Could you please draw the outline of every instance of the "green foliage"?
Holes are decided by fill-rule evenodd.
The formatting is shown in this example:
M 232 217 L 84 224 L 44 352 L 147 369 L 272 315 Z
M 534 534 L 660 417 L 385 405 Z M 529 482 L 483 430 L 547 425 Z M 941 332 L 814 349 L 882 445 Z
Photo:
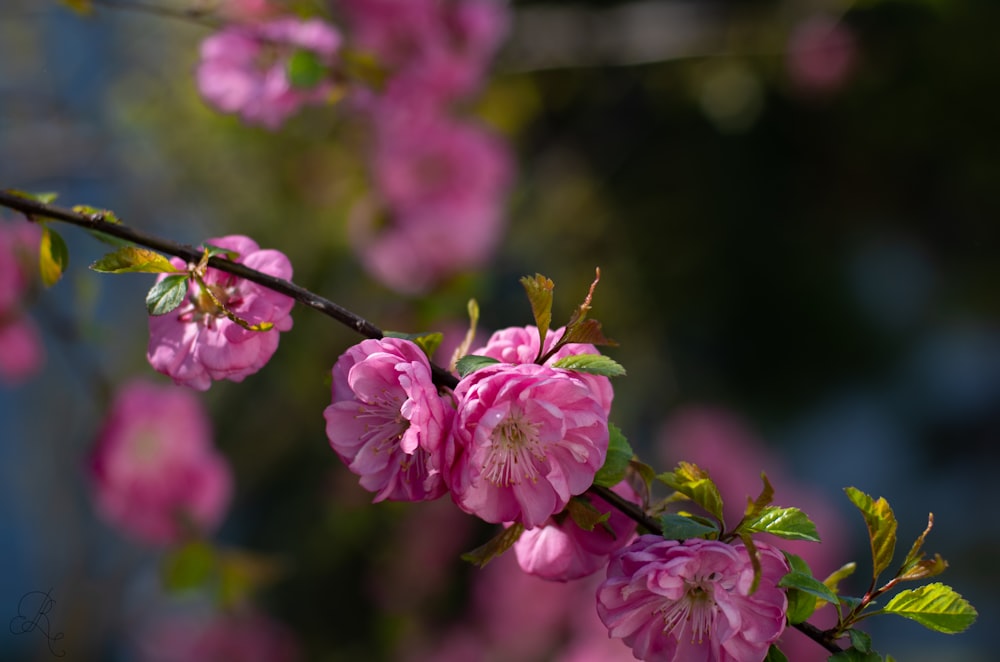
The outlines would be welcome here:
M 462 560 L 469 562 L 481 568 L 506 551 L 517 542 L 524 530 L 523 524 L 515 523 L 503 530 L 484 544 L 472 550 L 461 555 Z
M 146 298 L 146 305 L 149 315 L 164 315 L 174 310 L 182 303 L 188 292 L 188 286 L 187 281 L 189 277 L 187 274 L 179 274 L 165 277 L 162 281 L 157 282 L 148 292 Z
M 874 500 L 868 495 L 853 487 L 849 487 L 844 489 L 848 497 L 861 512 L 864 518 L 869 534 L 873 563 L 873 581 L 877 581 L 878 576 L 886 569 L 891 562 L 894 552 L 897 536 L 897 522 L 890 506 L 884 498 Z
M 625 376 L 626 371 L 621 365 L 609 357 L 597 354 L 581 354 L 563 357 L 552 364 L 553 367 L 609 377 Z
M 763 661 L 764 662 L 788 662 L 788 658 L 780 651 L 776 644 L 772 644 L 769 649 L 767 654 Z
M 434 353 L 443 341 L 443 334 L 440 332 L 427 332 L 414 334 L 388 331 L 384 331 L 384 337 L 389 337 L 410 340 L 419 346 L 430 361 Z
M 57 232 L 44 225 L 39 250 L 39 265 L 41 280 L 46 287 L 51 287 L 59 281 L 68 265 L 69 261 L 68 249 L 62 237 Z
M 293 87 L 308 89 L 314 88 L 328 73 L 327 67 L 319 58 L 315 52 L 305 49 L 298 49 L 292 53 L 287 62 L 286 67 L 289 80 Z
M 708 520 L 678 514 L 666 514 L 660 517 L 663 538 L 670 540 L 683 540 L 702 537 L 717 538 L 719 533 L 719 527 Z
M 692 463 L 680 462 L 674 472 L 658 474 L 657 479 L 692 501 L 704 509 L 721 523 L 723 523 L 723 502 L 717 487 L 710 477 L 708 473 Z
M 789 623 L 796 624 L 806 621 L 825 600 L 817 598 L 814 593 L 795 588 L 789 587 L 786 593 L 788 601 L 787 616 Z M 789 563 L 792 572 L 797 573 L 796 579 L 805 576 L 812 577 L 812 572 L 807 563 L 801 557 L 787 552 L 783 552 Z
M 581 496 L 577 496 L 570 499 L 567 505 L 566 512 L 578 527 L 587 531 L 593 531 L 594 527 L 606 523 L 610 516 L 610 513 L 603 513 L 597 509 L 589 499 Z
M 847 631 L 853 649 L 866 653 L 872 651 L 872 643 L 870 635 L 862 631 L 852 628 Z
M 71 209 L 75 212 L 90 217 L 95 220 L 112 224 L 120 224 L 121 222 L 115 213 L 109 210 L 101 209 L 86 205 L 74 205 Z
M 594 483 L 605 487 L 613 487 L 623 480 L 628 469 L 633 456 L 633 451 L 627 440 L 619 428 L 612 423 L 609 423 L 609 446 L 604 464 L 595 476 Z
M 164 588 L 169 591 L 176 592 L 205 587 L 215 575 L 217 560 L 214 548 L 208 543 L 201 541 L 194 541 L 172 550 L 164 557 L 161 568 L 161 572 Z
M 893 613 L 915 621 L 934 631 L 951 634 L 962 632 L 974 622 L 978 614 L 975 608 L 949 586 L 939 583 L 933 583 L 916 589 L 902 591 L 893 597 L 880 612 Z
M 783 508 L 771 506 L 767 506 L 750 519 L 745 519 L 735 531 L 739 532 L 746 531 L 752 533 L 768 533 L 784 539 L 795 540 L 820 541 L 815 525 L 799 508 Z
M 117 251 L 107 254 L 90 265 L 89 269 L 102 273 L 180 273 L 165 256 L 148 249 L 130 245 L 121 247 Z
M 835 654 L 828 658 L 828 662 L 883 662 L 883 657 L 874 651 L 864 652 L 860 651 L 855 648 L 850 648 L 846 650 Z
M 542 355 L 546 336 L 551 325 L 554 282 L 542 275 L 536 273 L 534 277 L 525 276 L 519 279 L 526 292 L 531 306 L 533 316 L 539 335 L 539 355 L 535 359 L 540 359 Z
M 267 331 L 274 327 L 272 322 L 262 322 L 258 324 L 252 324 L 237 315 L 231 310 L 217 297 L 213 288 L 207 285 L 201 275 L 196 272 L 194 278 L 198 285 L 202 294 L 210 299 L 219 311 L 229 319 L 243 328 L 250 331 L 261 332 Z
M 478 355 L 467 355 L 458 360 L 455 367 L 460 377 L 464 377 L 473 372 L 489 365 L 500 363 L 497 359 L 490 357 Z
M 926 559 L 922 549 L 926 538 L 933 526 L 933 514 L 929 514 L 927 526 L 920 536 L 916 539 L 907 555 L 897 576 L 901 580 L 916 580 L 930 578 L 942 573 L 948 566 L 947 562 L 937 553 L 932 559 Z
M 465 336 L 459 345 L 454 351 L 449 363 L 449 369 L 453 371 L 457 371 L 457 362 L 466 355 L 475 339 L 476 330 L 480 314 L 478 303 L 475 299 L 469 299 L 467 306 L 467 311 L 470 322 L 469 328 Z
M 838 593 L 839 582 L 853 574 L 857 568 L 857 564 L 854 562 L 848 562 L 829 575 L 823 582 L 828 587 L 835 593 Z
M 779 586 L 796 590 L 827 602 L 838 605 L 838 597 L 825 584 L 815 578 L 807 567 L 803 570 L 799 563 L 779 581 Z M 799 609 L 805 612 L 805 606 L 800 604 Z M 815 610 L 815 603 L 810 611 L 810 613 Z M 795 556 L 786 554 L 786 557 Z

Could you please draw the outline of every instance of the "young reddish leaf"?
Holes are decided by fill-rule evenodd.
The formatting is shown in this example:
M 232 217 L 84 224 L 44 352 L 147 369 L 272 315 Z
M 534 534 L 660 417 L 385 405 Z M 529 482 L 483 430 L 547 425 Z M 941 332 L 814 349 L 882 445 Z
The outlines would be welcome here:
M 474 341 L 480 313 L 477 301 L 474 299 L 469 299 L 467 306 L 467 310 L 470 322 L 469 328 L 462 342 L 454 351 L 449 364 L 449 370 L 456 371 L 458 361 L 466 355 Z
M 161 315 L 166 314 L 174 310 L 182 303 L 188 292 L 188 274 L 180 274 L 168 276 L 154 285 L 147 294 L 146 299 L 147 312 L 151 315 Z
M 897 575 L 900 579 L 907 580 L 925 579 L 940 574 L 948 567 L 948 563 L 937 553 L 933 559 L 926 559 L 922 549 L 924 543 L 933 526 L 933 513 L 929 513 L 927 526 L 920 536 L 916 539 L 906 557 Z
M 488 541 L 475 549 L 461 555 L 461 559 L 482 568 L 492 560 L 505 552 L 517 542 L 524 530 L 523 524 L 515 523 L 505 529 Z
M 774 490 L 765 473 L 761 472 L 761 477 L 763 484 L 762 490 L 756 499 L 752 501 L 748 499 L 748 504 L 745 513 L 745 517 L 753 517 L 760 513 L 766 507 L 772 503 L 774 494 Z
M 107 254 L 90 265 L 89 269 L 102 273 L 124 273 L 131 272 L 154 273 L 176 273 L 180 271 L 174 267 L 166 257 L 154 251 L 136 246 L 124 246 L 112 253 Z
M 525 276 L 519 279 L 528 296 L 536 326 L 539 334 L 539 354 L 537 358 L 541 358 L 546 337 L 551 324 L 554 282 L 542 275 L 536 273 L 534 277 Z
M 42 282 L 47 287 L 51 287 L 60 280 L 69 262 L 68 248 L 60 235 L 43 224 L 43 231 L 39 248 L 39 268 Z
M 865 520 L 869 535 L 873 561 L 873 580 L 877 578 L 891 562 L 894 552 L 897 536 L 897 522 L 890 506 L 884 498 L 874 500 L 868 495 L 853 487 L 849 487 L 845 489 L 848 497 L 861 512 Z
M 582 529 L 588 531 L 593 531 L 594 527 L 601 525 L 606 523 L 610 516 L 610 512 L 603 513 L 595 507 L 589 499 L 581 496 L 575 496 L 567 503 L 566 512 L 577 526 Z M 606 527 L 609 532 L 614 538 L 614 534 L 610 527 Z

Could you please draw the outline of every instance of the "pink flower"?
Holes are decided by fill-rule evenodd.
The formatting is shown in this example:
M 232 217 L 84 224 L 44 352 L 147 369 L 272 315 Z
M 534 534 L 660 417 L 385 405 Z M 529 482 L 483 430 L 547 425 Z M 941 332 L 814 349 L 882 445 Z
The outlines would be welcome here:
M 797 25 L 789 38 L 787 58 L 787 65 L 791 79 L 802 89 L 819 93 L 835 92 L 846 80 L 856 65 L 857 49 L 856 38 L 849 26 L 837 19 L 817 14 Z
M 592 531 L 581 529 L 566 512 L 553 516 L 544 525 L 525 531 L 513 547 L 520 567 L 526 572 L 552 581 L 566 581 L 587 576 L 606 566 L 611 554 L 630 543 L 636 530 L 636 523 L 602 499 L 588 495 L 581 497 L 587 499 L 599 512 L 611 514 L 605 525 L 596 525 Z M 627 482 L 623 481 L 613 488 L 616 493 L 634 503 L 639 503 L 639 497 Z
M 228 465 L 212 446 L 209 422 L 198 401 L 189 391 L 170 386 L 162 386 L 135 380 L 123 386 L 115 398 L 90 457 L 90 470 L 97 510 L 107 522 L 139 541 L 152 544 L 168 544 L 180 541 L 191 528 L 203 533 L 214 530 L 224 514 L 232 493 L 232 479 Z
M 37 273 L 38 264 L 37 257 L 41 232 L 36 225 L 25 222 L 1 222 L 0 227 L 0 381 L 15 384 L 22 382 L 34 375 L 44 362 L 45 352 L 36 326 L 24 313 L 22 306 L 32 285 L 33 273 Z
M 539 335 L 537 327 L 530 325 L 523 327 L 511 327 L 494 332 L 485 345 L 469 352 L 471 354 L 487 356 L 506 363 L 533 363 L 539 355 Z M 580 373 L 578 376 L 589 385 L 609 414 L 613 398 L 613 389 L 609 378 L 601 376 Z M 545 362 L 547 366 L 562 358 L 582 354 L 599 354 L 598 350 L 593 344 L 573 343 L 562 347 Z M 564 326 L 546 333 L 545 346 L 546 353 L 561 339 L 565 331 Z
M 293 18 L 281 18 L 265 23 L 228 26 L 203 41 L 196 76 L 200 93 L 210 105 L 224 113 L 239 113 L 244 121 L 274 129 L 305 104 L 324 104 L 332 90 L 332 83 L 325 79 L 310 87 L 297 87 L 289 77 L 289 61 L 297 51 L 308 51 L 322 66 L 331 66 L 341 41 L 339 33 L 331 26 L 317 19 L 303 21 Z
M 460 508 L 489 522 L 519 521 L 527 528 L 537 527 L 565 507 L 570 497 L 585 491 L 604 462 L 608 444 L 607 412 L 588 386 L 572 372 L 534 364 L 510 365 L 490 365 L 465 377 L 455 391 L 458 407 L 446 453 L 447 478 L 453 498 Z
M 785 593 L 776 583 L 790 570 L 781 552 L 757 542 L 762 572 L 756 592 L 750 593 L 754 573 L 748 551 L 742 546 L 701 539 L 690 539 L 682 542 L 667 540 L 655 535 L 644 535 L 614 556 L 608 568 L 607 578 L 597 591 L 597 611 L 612 637 L 622 638 L 638 659 L 677 662 L 708 660 L 715 662 L 759 662 L 764 659 L 770 646 L 784 632 L 787 601 Z
M 150 337 L 147 358 L 154 369 L 171 377 L 175 382 L 202 391 L 209 389 L 212 380 L 226 379 L 238 382 L 260 370 L 277 350 L 280 332 L 292 328 L 290 313 L 294 302 L 291 298 L 221 271 L 208 268 L 204 277 L 205 282 L 232 313 L 252 325 L 271 323 L 274 327 L 266 331 L 252 331 L 244 328 L 224 315 L 210 299 L 200 292 L 197 284 L 190 283 L 188 299 L 177 309 L 164 315 L 149 316 Z M 267 274 L 285 279 L 291 279 L 292 268 L 286 256 L 276 250 L 262 249 L 250 238 L 240 235 L 209 239 L 206 243 L 235 251 L 239 254 L 235 261 Z M 178 268 L 185 268 L 183 261 L 175 258 L 171 262 Z
M 325 409 L 326 431 L 332 447 L 353 473 L 361 476 L 360 484 L 369 491 L 376 492 L 375 502 L 385 499 L 412 501 L 436 499 L 446 491 L 438 460 L 452 412 L 437 392 L 432 380 L 429 362 L 421 349 L 411 341 L 394 338 L 366 340 L 348 349 L 333 366 L 332 404 Z

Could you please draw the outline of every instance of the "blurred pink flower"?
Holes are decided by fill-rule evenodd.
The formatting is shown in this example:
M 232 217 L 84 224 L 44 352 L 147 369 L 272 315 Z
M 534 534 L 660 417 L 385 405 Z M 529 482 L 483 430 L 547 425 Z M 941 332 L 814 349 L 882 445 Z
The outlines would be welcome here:
M 612 553 L 629 544 L 633 539 L 636 528 L 635 522 L 600 498 L 586 494 L 580 498 L 587 499 L 600 513 L 610 513 L 609 519 L 602 525 L 596 525 L 592 531 L 583 530 L 565 513 L 555 515 L 542 526 L 525 531 L 513 547 L 520 567 L 526 572 L 552 581 L 566 581 L 587 576 L 606 566 Z M 640 497 L 625 480 L 612 489 L 622 497 L 634 503 L 640 503 Z
M 269 0 L 222 0 L 217 12 L 225 19 L 231 21 L 241 21 L 245 22 L 265 19 L 275 16 L 283 11 L 281 7 Z
M 665 424 L 659 436 L 660 462 L 671 467 L 679 460 L 689 461 L 708 471 L 720 488 L 725 505 L 724 514 L 727 524 L 733 526 L 742 517 L 747 498 L 757 497 L 762 487 L 759 475 L 764 470 L 775 489 L 775 505 L 797 507 L 804 511 L 816 525 L 823 543 L 782 540 L 778 544 L 784 550 L 802 557 L 810 566 L 816 576 L 822 580 L 849 558 L 847 526 L 839 512 L 830 505 L 824 495 L 791 476 L 779 457 L 754 436 L 745 421 L 732 412 L 721 408 L 693 405 L 677 410 Z M 822 662 L 829 656 L 812 641 L 796 632 L 789 632 L 778 644 L 789 658 L 798 662 Z M 835 617 L 834 609 L 826 607 L 809 621 L 821 626 L 833 624 L 827 620 Z
M 353 473 L 361 476 L 360 484 L 368 491 L 376 492 L 375 502 L 385 499 L 412 501 L 436 499 L 446 491 L 439 462 L 452 411 L 444 402 L 432 381 L 429 362 L 421 349 L 411 341 L 395 338 L 368 339 L 348 349 L 333 366 L 332 404 L 325 409 L 326 430 L 331 446 Z
M 456 99 L 472 92 L 480 85 L 488 65 L 507 31 L 509 19 L 506 3 L 495 0 L 339 0 L 338 5 L 346 17 L 355 46 L 372 53 L 390 70 L 390 86 L 394 80 L 405 78 L 416 80 L 424 89 L 424 94 L 438 102 Z
M 197 284 L 190 282 L 188 299 L 169 314 L 149 317 L 150 338 L 147 357 L 154 369 L 171 377 L 175 382 L 202 391 L 209 389 L 212 380 L 226 379 L 237 382 L 257 372 L 266 364 L 277 349 L 280 331 L 288 331 L 292 326 L 291 312 L 294 302 L 290 297 L 209 267 L 204 277 L 206 283 L 231 312 L 252 325 L 270 322 L 274 326 L 268 331 L 252 331 L 244 328 L 224 315 L 211 300 L 200 292 Z M 237 252 L 236 262 L 270 275 L 285 279 L 291 279 L 292 267 L 286 256 L 278 251 L 269 249 L 261 250 L 253 240 L 241 235 L 230 235 L 225 237 L 210 239 L 205 243 Z M 186 267 L 182 260 L 175 258 L 171 262 L 178 268 Z
M 790 568 L 780 552 L 762 543 L 756 543 L 762 568 L 759 587 L 750 594 L 754 574 L 748 551 L 742 546 L 701 539 L 690 539 L 682 542 L 667 540 L 655 535 L 644 535 L 612 558 L 606 579 L 597 592 L 597 609 L 611 636 L 624 639 L 638 659 L 677 662 L 692 660 L 711 660 L 715 662 L 761 662 L 772 644 L 784 630 L 787 602 L 784 590 L 777 587 L 778 581 Z
M 97 512 L 110 524 L 138 541 L 157 545 L 174 543 L 183 539 L 190 528 L 203 534 L 212 531 L 222 519 L 231 497 L 232 481 L 229 465 L 212 447 L 210 424 L 197 398 L 187 390 L 135 380 L 122 386 L 116 396 L 88 460 Z
M 37 272 L 38 261 L 37 257 L 41 232 L 35 224 L 22 221 L 18 222 L 0 222 L 0 381 L 12 384 L 20 383 L 34 375 L 44 362 L 45 353 L 37 328 L 23 312 L 22 306 L 32 284 L 33 274 Z
M 489 522 L 519 521 L 527 528 L 537 527 L 565 507 L 570 497 L 585 491 L 604 462 L 608 445 L 607 412 L 588 386 L 572 372 L 531 364 L 496 364 L 480 369 L 461 380 L 455 392 L 458 403 L 446 454 L 447 480 L 453 498 L 460 508 Z
M 539 355 L 539 335 L 537 327 L 530 325 L 523 327 L 511 327 L 494 332 L 485 345 L 471 350 L 470 354 L 486 356 L 508 363 L 532 363 Z M 588 384 L 609 414 L 613 398 L 613 389 L 609 377 L 580 373 L 579 377 Z M 599 350 L 592 344 L 572 343 L 562 347 L 545 362 L 547 366 L 562 358 L 583 354 L 600 354 Z M 566 327 L 560 327 L 547 332 L 545 342 L 545 352 L 549 351 L 562 337 Z
M 787 51 L 787 66 L 791 80 L 803 90 L 824 93 L 832 92 L 841 87 L 854 68 L 857 58 L 857 43 L 853 32 L 843 21 L 824 15 L 815 15 L 797 25 L 790 36 Z
M 333 88 L 332 83 L 325 79 L 310 87 L 297 87 L 289 76 L 289 61 L 298 52 L 304 51 L 315 57 L 321 66 L 331 66 L 341 41 L 340 34 L 330 25 L 317 19 L 303 21 L 295 18 L 281 18 L 264 23 L 227 26 L 203 41 L 196 76 L 199 91 L 207 102 L 221 112 L 239 113 L 246 123 L 257 124 L 273 130 L 304 105 L 325 103 Z
M 191 616 L 173 616 L 149 626 L 137 643 L 139 658 L 142 662 L 292 662 L 300 658 L 299 647 L 294 635 L 288 628 L 262 613 L 242 611 L 228 614 L 216 614 L 208 619 Z

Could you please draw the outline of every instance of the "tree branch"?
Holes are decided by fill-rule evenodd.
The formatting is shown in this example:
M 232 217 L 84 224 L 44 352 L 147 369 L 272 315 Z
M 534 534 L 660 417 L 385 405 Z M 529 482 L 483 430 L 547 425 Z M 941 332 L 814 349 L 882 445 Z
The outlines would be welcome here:
M 102 214 L 86 214 L 20 196 L 0 189 L 0 205 L 23 213 L 33 222 L 46 219 L 57 220 L 121 239 L 195 263 L 201 259 L 203 251 L 191 246 L 177 243 L 140 232 L 121 224 L 107 221 Z M 208 262 L 209 266 L 245 279 L 285 295 L 347 326 L 363 336 L 378 339 L 384 337 L 382 330 L 360 316 L 289 281 L 268 275 L 227 259 L 211 257 Z M 654 534 L 662 535 L 662 529 L 658 521 L 647 515 L 637 506 L 605 487 L 593 485 L 588 491 L 596 495 Z M 842 652 L 836 643 L 829 640 L 825 632 L 808 623 L 801 623 L 792 626 L 831 652 Z M 438 365 L 431 363 L 435 384 L 454 389 L 458 383 L 457 377 Z

